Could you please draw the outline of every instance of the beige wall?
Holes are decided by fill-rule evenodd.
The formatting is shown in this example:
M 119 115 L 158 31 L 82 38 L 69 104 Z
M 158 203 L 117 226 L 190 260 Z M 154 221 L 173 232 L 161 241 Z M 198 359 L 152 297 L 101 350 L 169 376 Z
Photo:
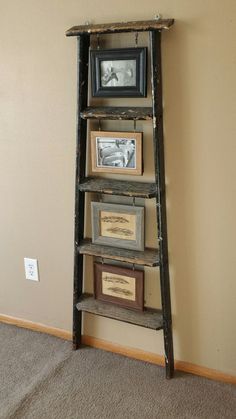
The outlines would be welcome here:
M 67 330 L 71 330 L 72 298 L 74 181 L 76 102 L 76 40 L 64 37 L 65 29 L 90 19 L 93 23 L 152 18 L 157 12 L 176 19 L 175 27 L 163 35 L 163 52 L 166 162 L 168 207 L 169 247 L 170 253 L 175 355 L 177 359 L 187 361 L 236 375 L 235 319 L 236 315 L 236 263 L 235 252 L 236 236 L 235 225 L 236 193 L 235 180 L 236 171 L 235 158 L 235 82 L 236 62 L 235 43 L 236 29 L 234 21 L 236 6 L 235 0 L 216 0 L 164 0 L 144 2 L 139 0 L 112 2 L 107 0 L 79 1 L 42 0 L 0 1 L 0 75 L 0 189 L 1 197 L 0 286 L 0 313 L 22 318 Z M 163 354 L 163 334 L 105 319 L 91 317 L 86 318 L 85 333 L 124 345 Z M 32 257 L 39 259 L 40 283 L 25 281 L 22 257 Z M 146 300 L 154 304 L 158 288 L 153 270 L 149 269 L 146 273 Z M 145 126 L 145 177 L 150 178 L 151 145 L 150 127 Z M 147 226 L 147 242 L 152 243 L 152 227 L 150 222 Z M 150 202 L 146 208 L 152 218 L 153 214 Z

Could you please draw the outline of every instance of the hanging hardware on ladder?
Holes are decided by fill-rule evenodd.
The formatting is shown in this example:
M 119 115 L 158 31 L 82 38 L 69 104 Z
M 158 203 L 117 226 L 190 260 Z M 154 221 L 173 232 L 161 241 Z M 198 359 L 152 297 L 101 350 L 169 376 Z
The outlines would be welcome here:
M 135 34 L 135 47 L 138 47 L 138 35 L 139 35 L 137 31 Z
M 133 262 L 132 266 L 133 272 L 135 269 L 135 264 Z
M 99 118 L 98 123 L 98 128 L 100 132 L 101 130 L 101 120 Z
M 158 13 L 154 16 L 154 20 L 158 20 L 162 19 L 162 15 L 159 13 Z
M 100 38 L 98 33 L 97 35 L 97 48 L 99 51 L 100 47 Z
M 135 197 L 133 197 L 133 204 L 131 205 L 135 206 Z
M 136 122 L 137 122 L 135 118 L 134 120 L 134 132 L 136 132 Z

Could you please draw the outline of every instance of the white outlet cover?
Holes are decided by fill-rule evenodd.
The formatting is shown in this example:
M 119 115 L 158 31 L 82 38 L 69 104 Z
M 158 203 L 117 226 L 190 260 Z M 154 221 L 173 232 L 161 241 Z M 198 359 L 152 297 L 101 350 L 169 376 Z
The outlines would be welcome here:
M 25 275 L 26 279 L 34 281 L 39 281 L 38 267 L 38 263 L 37 259 L 28 258 L 24 258 Z

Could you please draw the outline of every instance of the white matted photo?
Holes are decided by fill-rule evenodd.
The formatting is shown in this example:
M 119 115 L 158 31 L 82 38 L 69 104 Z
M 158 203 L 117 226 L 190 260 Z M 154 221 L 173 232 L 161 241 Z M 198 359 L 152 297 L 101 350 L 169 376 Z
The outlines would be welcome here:
M 92 172 L 102 172 L 126 174 L 142 175 L 142 133 L 138 132 L 119 132 L 97 131 L 91 131 L 91 145 L 92 167 Z

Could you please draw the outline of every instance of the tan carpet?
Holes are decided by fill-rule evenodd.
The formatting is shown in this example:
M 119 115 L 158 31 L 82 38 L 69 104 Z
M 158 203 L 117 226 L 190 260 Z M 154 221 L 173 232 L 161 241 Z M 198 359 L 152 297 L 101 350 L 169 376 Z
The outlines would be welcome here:
M 164 377 L 164 370 L 156 366 L 99 350 L 86 347 L 75 352 L 71 351 L 71 343 L 46 335 L 6 325 L 0 323 L 0 363 L 1 367 L 0 382 L 0 419 L 104 419 L 108 418 L 127 419 L 182 418 L 191 419 L 195 418 L 213 419 L 236 418 L 236 386 L 216 382 L 187 374 L 178 373 L 173 380 L 167 381 Z

